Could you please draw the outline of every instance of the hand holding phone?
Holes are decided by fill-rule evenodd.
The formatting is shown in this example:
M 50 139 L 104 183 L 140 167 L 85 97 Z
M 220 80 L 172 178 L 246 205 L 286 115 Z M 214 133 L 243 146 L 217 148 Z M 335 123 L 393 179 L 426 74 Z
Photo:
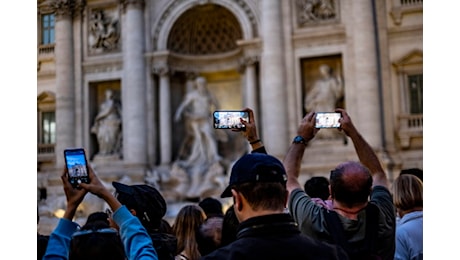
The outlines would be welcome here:
M 213 124 L 215 129 L 239 129 L 245 131 L 245 125 L 241 123 L 240 118 L 242 118 L 246 121 L 249 121 L 249 115 L 247 111 L 224 110 L 223 110 L 219 111 L 215 111 L 213 114 Z
M 64 150 L 64 156 L 67 169 L 68 173 L 68 177 L 69 181 L 74 188 L 77 188 L 80 183 L 90 183 L 89 177 L 86 154 L 84 148 L 69 148 Z
M 316 112 L 316 116 L 315 121 L 316 119 L 315 126 L 317 128 L 339 128 L 340 124 L 339 120 L 341 117 L 341 113 L 333 112 Z

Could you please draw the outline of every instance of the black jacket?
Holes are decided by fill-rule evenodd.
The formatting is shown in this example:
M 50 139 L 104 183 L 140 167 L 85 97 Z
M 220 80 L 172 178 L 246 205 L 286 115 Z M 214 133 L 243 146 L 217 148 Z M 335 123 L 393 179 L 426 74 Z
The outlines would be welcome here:
M 176 253 L 177 249 L 177 238 L 174 236 L 170 234 L 164 233 L 149 233 L 150 236 L 152 240 L 153 246 L 155 249 L 158 255 L 158 259 L 161 260 L 174 260 L 175 258 Z
M 344 251 L 338 247 L 318 241 L 301 234 L 297 225 L 289 214 L 274 214 L 251 218 L 239 224 L 237 238 L 234 242 L 211 253 L 201 258 L 202 260 L 217 259 L 236 259 L 240 260 L 249 259 L 253 260 L 258 259 L 288 260 L 295 259 L 348 259 Z

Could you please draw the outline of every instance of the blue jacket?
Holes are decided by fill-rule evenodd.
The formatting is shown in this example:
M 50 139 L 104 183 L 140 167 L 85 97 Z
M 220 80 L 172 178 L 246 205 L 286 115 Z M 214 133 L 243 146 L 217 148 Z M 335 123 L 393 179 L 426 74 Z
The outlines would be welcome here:
M 396 229 L 396 248 L 394 260 L 398 260 L 408 259 L 412 260 L 423 259 L 423 211 L 415 211 L 404 215 L 397 224 Z
M 158 260 L 157 254 L 152 244 L 152 241 L 146 230 L 139 221 L 137 217 L 133 216 L 124 205 L 114 212 L 113 219 L 120 228 L 120 235 L 126 255 L 128 259 L 139 259 Z M 50 236 L 47 249 L 43 259 L 68 259 L 70 243 L 72 234 L 80 228 L 78 224 L 67 219 L 61 218 L 57 226 Z

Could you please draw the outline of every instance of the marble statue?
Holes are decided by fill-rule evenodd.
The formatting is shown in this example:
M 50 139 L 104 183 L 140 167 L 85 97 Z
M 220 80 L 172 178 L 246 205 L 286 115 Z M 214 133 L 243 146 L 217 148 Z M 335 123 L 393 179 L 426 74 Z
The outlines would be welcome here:
M 112 89 L 107 89 L 105 92 L 106 100 L 100 105 L 100 109 L 94 120 L 94 124 L 91 129 L 91 132 L 96 135 L 99 147 L 99 151 L 97 155 L 102 156 L 117 155 L 120 153 L 121 143 L 121 109 L 118 103 L 114 99 L 114 95 Z
M 223 173 L 223 167 L 220 166 L 219 162 L 221 158 L 218 153 L 217 142 L 214 132 L 215 130 L 212 125 L 212 113 L 218 106 L 218 102 L 208 90 L 206 86 L 208 81 L 203 77 L 196 77 L 193 88 L 187 93 L 175 113 L 175 122 L 183 121 L 186 127 L 185 131 L 187 132 L 178 160 L 173 165 L 171 173 L 173 179 L 175 175 L 179 180 L 183 180 L 183 172 L 186 172 L 188 176 L 188 191 L 185 196 L 193 198 L 200 197 L 209 184 L 209 176 L 217 176 Z
M 184 165 L 213 162 L 219 159 L 216 140 L 213 131 L 214 131 L 211 118 L 212 111 L 217 108 L 218 104 L 214 97 L 206 88 L 206 79 L 202 77 L 198 77 L 195 81 L 194 89 L 187 93 L 176 111 L 175 120 L 178 123 L 183 115 L 186 122 L 187 120 L 187 126 L 186 131 L 192 135 L 192 142 L 190 150 L 186 159 L 183 161 Z
M 317 112 L 334 112 L 338 100 L 342 98 L 344 94 L 344 88 L 340 76 L 334 76 L 332 68 L 325 64 L 319 66 L 321 77 L 315 81 L 310 91 L 306 94 L 304 102 L 306 112 L 314 111 Z M 324 138 L 334 138 L 338 136 L 335 129 L 324 129 L 319 132 L 317 136 L 319 139 Z

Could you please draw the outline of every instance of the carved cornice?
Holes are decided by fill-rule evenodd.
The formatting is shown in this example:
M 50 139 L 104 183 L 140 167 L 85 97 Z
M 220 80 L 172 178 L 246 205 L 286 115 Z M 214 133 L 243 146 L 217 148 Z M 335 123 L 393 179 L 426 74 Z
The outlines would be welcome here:
M 238 49 L 231 52 L 215 55 L 193 56 L 195 55 L 179 55 L 172 52 L 168 58 L 168 64 L 171 70 L 176 71 L 189 71 L 191 70 L 199 72 L 207 71 L 210 72 L 224 70 L 238 69 L 239 65 L 239 58 L 241 57 L 242 53 L 240 49 Z
M 153 73 L 158 75 L 161 76 L 167 76 L 170 72 L 168 66 L 164 65 L 165 66 L 157 66 L 153 67 L 152 71 Z
M 86 0 L 75 0 L 74 11 L 74 16 L 77 16 L 82 15 L 85 9 L 86 5 Z
M 415 3 L 411 5 L 404 6 L 404 5 L 399 6 L 395 6 L 391 8 L 390 14 L 393 20 L 394 24 L 398 26 L 402 24 L 402 19 L 404 15 L 407 15 L 412 13 L 416 13 L 423 14 L 423 6 L 422 1 Z
M 92 62 L 88 62 L 84 64 L 83 65 L 83 72 L 86 73 L 90 74 L 107 72 L 118 71 L 122 71 L 123 67 L 122 61 L 117 59 L 110 62 L 98 63 Z
M 122 5 L 122 11 L 125 12 L 128 7 L 138 8 L 139 9 L 143 9 L 145 5 L 145 0 L 119 0 L 121 5 Z
M 260 59 L 260 57 L 258 56 L 247 56 L 242 58 L 239 60 L 239 64 L 238 71 L 243 74 L 246 68 L 246 67 L 255 65 Z
M 84 0 L 48 0 L 50 1 L 45 1 L 41 6 L 41 8 L 43 8 L 51 10 L 56 15 L 56 19 L 59 19 L 65 17 L 71 17 L 74 15 L 78 16 L 82 13 L 86 5 L 86 1 Z
M 415 49 L 401 58 L 395 61 L 392 65 L 396 68 L 398 73 L 406 73 L 406 71 L 411 70 L 418 69 L 420 70 L 423 66 L 423 51 L 419 49 Z
M 294 36 L 292 37 L 295 48 L 304 46 L 309 45 L 328 45 L 340 43 L 344 43 L 346 40 L 346 31 L 344 25 L 328 25 L 326 28 L 328 29 L 318 27 L 314 27 L 306 29 L 298 30 L 294 32 Z

